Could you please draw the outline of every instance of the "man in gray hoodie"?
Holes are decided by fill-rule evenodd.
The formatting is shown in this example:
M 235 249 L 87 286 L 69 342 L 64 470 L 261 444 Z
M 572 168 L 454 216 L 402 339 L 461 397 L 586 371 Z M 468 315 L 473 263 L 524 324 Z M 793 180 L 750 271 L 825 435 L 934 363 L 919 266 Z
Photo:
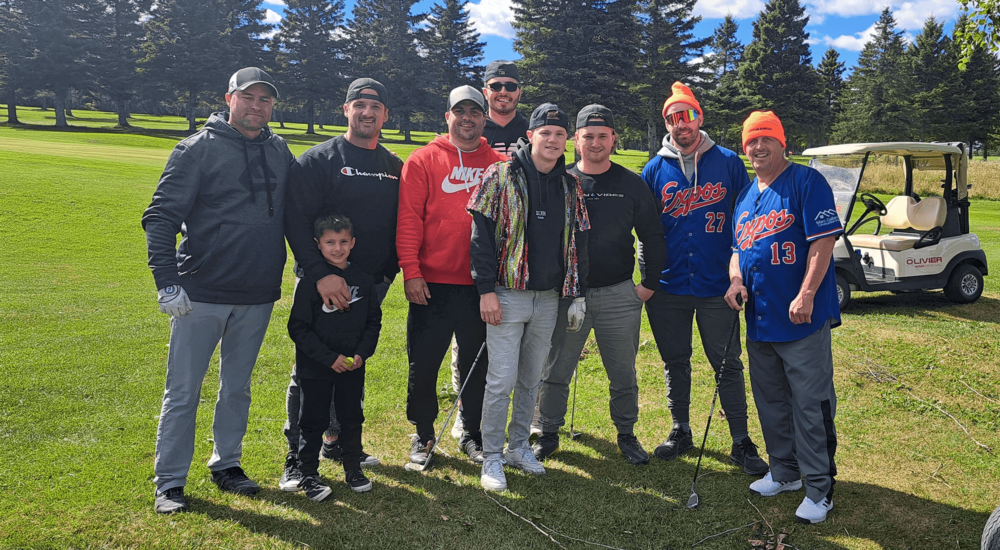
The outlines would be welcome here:
M 731 213 L 737 196 L 750 183 L 746 169 L 737 153 L 716 145 L 701 128 L 704 118 L 700 105 L 689 88 L 677 81 L 664 105 L 663 114 L 667 131 L 661 151 L 643 168 L 642 177 L 657 200 L 666 243 L 667 257 L 660 276 L 659 287 L 645 305 L 651 328 L 664 365 L 669 410 L 672 416 L 673 427 L 667 439 L 653 451 L 661 460 L 670 460 L 694 448 L 689 421 L 692 343 L 692 317 L 697 322 L 704 351 L 718 378 L 721 404 L 726 416 L 733 443 L 730 460 L 751 475 L 763 476 L 768 470 L 748 435 L 745 385 L 738 332 L 730 332 L 738 317 L 723 298 L 730 285 L 728 267 L 732 252 L 733 225 Z M 724 357 L 725 369 L 719 377 Z
M 241 469 L 242 441 L 248 422 L 251 374 L 268 325 L 274 301 L 279 298 L 286 253 L 283 228 L 284 198 L 288 174 L 295 159 L 283 139 L 274 135 L 267 125 L 278 93 L 269 74 L 251 66 L 232 74 L 226 96 L 229 112 L 213 113 L 200 131 L 177 144 L 169 158 L 151 202 L 141 220 L 146 232 L 149 262 L 158 291 L 160 311 L 169 315 L 171 328 L 165 388 L 157 436 L 155 463 L 156 513 L 182 512 L 188 509 L 183 492 L 194 451 L 196 416 L 203 381 L 215 349 L 221 340 L 220 383 L 213 424 L 213 452 L 208 464 L 213 480 L 223 491 L 249 495 L 261 489 Z M 183 237 L 176 247 L 177 232 Z

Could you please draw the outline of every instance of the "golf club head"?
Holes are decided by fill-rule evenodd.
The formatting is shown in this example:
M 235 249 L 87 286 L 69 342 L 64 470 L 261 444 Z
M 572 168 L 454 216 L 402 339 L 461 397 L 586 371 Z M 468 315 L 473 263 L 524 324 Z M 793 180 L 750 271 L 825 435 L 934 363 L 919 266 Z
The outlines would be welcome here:
M 698 507 L 699 503 L 699 498 L 697 494 L 693 492 L 690 496 L 686 505 L 687 508 L 692 509 Z
M 583 436 L 583 433 L 579 432 L 571 432 L 570 435 L 571 440 L 576 440 L 582 436 Z
M 420 472 L 424 470 L 424 464 L 419 464 L 411 462 L 407 462 L 409 463 L 404 464 L 404 470 L 409 471 L 416 471 Z

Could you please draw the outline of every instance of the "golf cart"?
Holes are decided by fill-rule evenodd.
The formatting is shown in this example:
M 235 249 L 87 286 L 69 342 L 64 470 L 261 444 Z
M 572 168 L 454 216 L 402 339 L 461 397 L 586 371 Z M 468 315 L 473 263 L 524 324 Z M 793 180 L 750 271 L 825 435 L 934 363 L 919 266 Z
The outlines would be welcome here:
M 968 161 L 964 143 L 889 142 L 834 145 L 807 149 L 802 154 L 810 158 L 810 165 L 824 175 L 833 191 L 838 214 L 846 233 L 835 242 L 834 255 L 840 309 L 844 309 L 850 301 L 852 291 L 885 291 L 902 292 L 941 289 L 950 301 L 969 304 L 979 298 L 983 290 L 983 276 L 988 273 L 987 260 L 977 236 L 969 231 L 969 207 L 967 177 Z M 886 204 L 870 193 L 859 193 L 859 188 L 869 162 L 881 157 L 894 157 L 902 169 L 899 175 L 900 192 Z M 914 171 L 939 171 L 943 176 L 940 196 L 919 197 L 914 191 Z M 849 226 L 853 210 L 859 201 L 865 211 Z M 892 230 L 884 234 L 879 234 L 883 227 Z

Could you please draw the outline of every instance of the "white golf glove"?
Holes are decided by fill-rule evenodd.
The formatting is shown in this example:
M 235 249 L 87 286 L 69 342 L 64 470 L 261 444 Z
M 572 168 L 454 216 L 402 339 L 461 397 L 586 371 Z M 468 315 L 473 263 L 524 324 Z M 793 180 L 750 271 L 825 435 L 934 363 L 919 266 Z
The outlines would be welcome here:
M 567 332 L 577 332 L 582 329 L 584 322 L 586 310 L 586 300 L 583 296 L 582 297 L 574 298 L 568 310 L 568 321 Z
M 186 291 L 179 285 L 172 285 L 158 290 L 158 299 L 160 311 L 171 316 L 176 317 L 185 316 L 191 311 L 192 307 Z

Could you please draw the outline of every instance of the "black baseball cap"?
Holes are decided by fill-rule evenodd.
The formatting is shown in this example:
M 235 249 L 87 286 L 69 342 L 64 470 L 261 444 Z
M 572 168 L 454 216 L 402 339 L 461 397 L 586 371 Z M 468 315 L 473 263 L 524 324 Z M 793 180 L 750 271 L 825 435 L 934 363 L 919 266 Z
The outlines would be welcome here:
M 488 64 L 484 74 L 484 83 L 494 78 L 501 77 L 508 77 L 520 82 L 516 65 L 513 62 L 505 60 L 497 60 Z
M 551 125 L 562 127 L 568 131 L 569 129 L 568 115 L 556 105 L 552 103 L 543 103 L 534 110 L 530 118 L 528 130 L 533 130 L 542 126 Z
M 270 88 L 275 98 L 278 98 L 278 91 L 272 79 L 268 73 L 261 69 L 256 67 L 246 67 L 235 72 L 230 79 L 227 94 L 231 94 L 235 91 L 243 91 L 255 84 L 264 84 Z
M 357 99 L 376 99 L 382 103 L 387 109 L 389 108 L 388 95 L 385 87 L 379 81 L 369 78 L 360 78 L 355 80 L 349 85 L 345 101 L 345 105 Z M 367 92 L 363 93 L 364 90 L 372 90 Z M 373 95 L 371 91 L 375 91 Z
M 610 128 L 611 130 L 615 130 L 614 119 L 611 110 L 602 105 L 596 104 L 592 104 L 581 109 L 577 116 L 576 127 L 577 130 L 590 126 L 601 126 Z
M 486 101 L 481 91 L 471 86 L 465 85 L 456 88 L 451 91 L 449 95 L 447 108 L 449 111 L 454 107 L 463 101 L 473 101 L 484 113 L 486 110 Z

